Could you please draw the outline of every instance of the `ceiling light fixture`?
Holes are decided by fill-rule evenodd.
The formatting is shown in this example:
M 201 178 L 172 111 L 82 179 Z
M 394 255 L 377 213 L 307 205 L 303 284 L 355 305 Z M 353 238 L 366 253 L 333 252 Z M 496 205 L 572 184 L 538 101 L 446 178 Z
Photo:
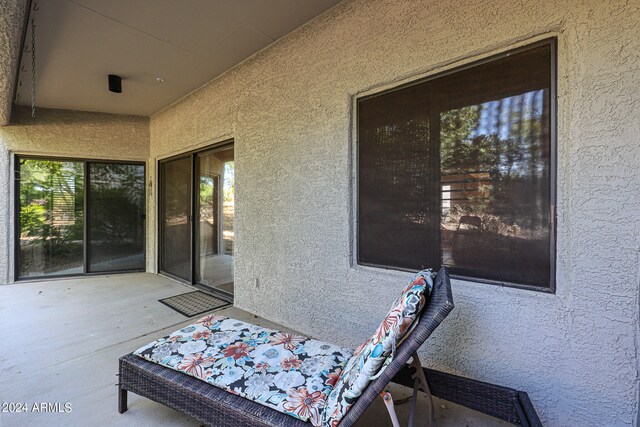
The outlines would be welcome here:
M 108 83 L 109 91 L 116 93 L 121 93 L 122 91 L 121 77 L 117 75 L 112 74 L 108 74 Z
M 160 77 L 156 77 L 156 81 L 160 83 L 162 83 L 166 80 L 164 78 Z

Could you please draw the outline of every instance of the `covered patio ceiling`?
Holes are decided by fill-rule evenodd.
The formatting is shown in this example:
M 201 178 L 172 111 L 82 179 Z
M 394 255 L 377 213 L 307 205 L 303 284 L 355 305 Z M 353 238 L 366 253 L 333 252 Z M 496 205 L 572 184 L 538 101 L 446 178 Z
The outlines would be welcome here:
M 7 37 L 0 41 L 0 61 L 5 72 L 0 77 L 0 94 L 3 106 L 0 110 L 0 124 L 6 124 L 12 100 L 19 105 L 31 105 L 31 53 L 26 53 L 18 64 L 20 39 L 25 34 L 25 49 L 30 50 L 32 17 L 36 27 L 36 105 L 40 107 L 148 116 L 169 105 L 268 46 L 275 41 L 337 4 L 340 0 L 272 0 L 267 2 L 260 0 L 191 0 L 184 2 L 165 0 L 138 0 L 134 2 L 123 0 L 63 0 L 31 1 L 29 23 L 25 33 L 25 10 L 30 7 L 27 0 L 0 0 L 0 9 L 9 19 L 0 21 L 0 32 Z M 116 74 L 122 77 L 123 93 L 117 94 L 107 91 L 107 74 Z

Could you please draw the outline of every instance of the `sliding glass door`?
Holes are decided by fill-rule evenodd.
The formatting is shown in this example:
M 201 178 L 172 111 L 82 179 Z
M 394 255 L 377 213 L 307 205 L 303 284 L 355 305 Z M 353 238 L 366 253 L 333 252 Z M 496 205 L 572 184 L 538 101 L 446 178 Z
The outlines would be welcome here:
M 190 153 L 183 156 L 162 161 L 159 166 L 160 198 L 160 271 L 181 279 L 215 293 L 228 296 L 233 295 L 234 187 L 234 152 L 232 142 L 214 148 Z
M 75 275 L 89 273 L 137 271 L 144 270 L 145 194 L 145 169 L 143 164 L 27 157 L 19 156 L 16 160 L 16 279 L 40 277 Z

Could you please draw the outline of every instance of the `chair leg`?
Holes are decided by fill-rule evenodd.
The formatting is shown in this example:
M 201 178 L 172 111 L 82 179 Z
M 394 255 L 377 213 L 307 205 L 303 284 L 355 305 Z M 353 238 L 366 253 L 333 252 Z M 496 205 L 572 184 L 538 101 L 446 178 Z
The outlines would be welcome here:
M 418 388 L 422 388 L 427 397 L 427 426 L 432 427 L 435 423 L 435 412 L 433 400 L 424 372 L 417 353 L 414 353 L 412 359 L 412 364 L 416 371 L 414 375 L 414 382 L 415 380 L 412 412 L 411 419 L 413 419 L 413 413 L 415 410 L 415 401 Z
M 121 414 L 127 411 L 127 390 L 124 389 L 119 386 L 118 393 L 118 412 Z
M 383 391 L 380 394 L 389 413 L 392 423 L 393 427 L 400 427 L 400 425 L 396 414 L 393 400 L 391 394 Z
M 414 383 L 413 394 L 411 400 L 411 409 L 409 415 L 408 427 L 413 427 L 415 422 L 417 409 L 417 401 L 418 393 L 420 389 L 426 394 L 427 399 L 426 418 L 428 427 L 433 427 L 435 423 L 435 413 L 433 399 L 422 366 L 418 357 L 417 353 L 414 353 L 411 364 L 417 370 L 413 375 Z M 391 393 L 383 391 L 380 394 L 389 413 L 393 427 L 400 427 L 399 421 L 396 414 L 394 403 Z
M 414 427 L 415 423 L 415 419 L 417 410 L 417 402 L 419 383 L 419 382 L 418 378 L 414 379 L 414 385 L 413 392 L 411 400 L 411 409 L 409 414 L 409 418 L 408 427 Z

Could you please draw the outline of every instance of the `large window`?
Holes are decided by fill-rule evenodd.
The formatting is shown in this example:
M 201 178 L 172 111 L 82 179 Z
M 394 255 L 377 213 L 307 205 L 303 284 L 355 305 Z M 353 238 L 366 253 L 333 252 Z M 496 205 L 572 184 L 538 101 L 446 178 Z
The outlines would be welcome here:
M 553 139 L 555 42 L 550 40 L 412 85 L 360 99 L 358 105 L 358 258 L 359 264 L 412 270 L 441 265 L 447 265 L 454 275 L 484 281 L 553 289 L 554 261 L 554 148 Z
M 21 157 L 16 157 L 16 218 L 17 222 L 16 261 L 16 278 L 25 278 L 139 270 L 144 270 L 145 177 L 144 164 Z

